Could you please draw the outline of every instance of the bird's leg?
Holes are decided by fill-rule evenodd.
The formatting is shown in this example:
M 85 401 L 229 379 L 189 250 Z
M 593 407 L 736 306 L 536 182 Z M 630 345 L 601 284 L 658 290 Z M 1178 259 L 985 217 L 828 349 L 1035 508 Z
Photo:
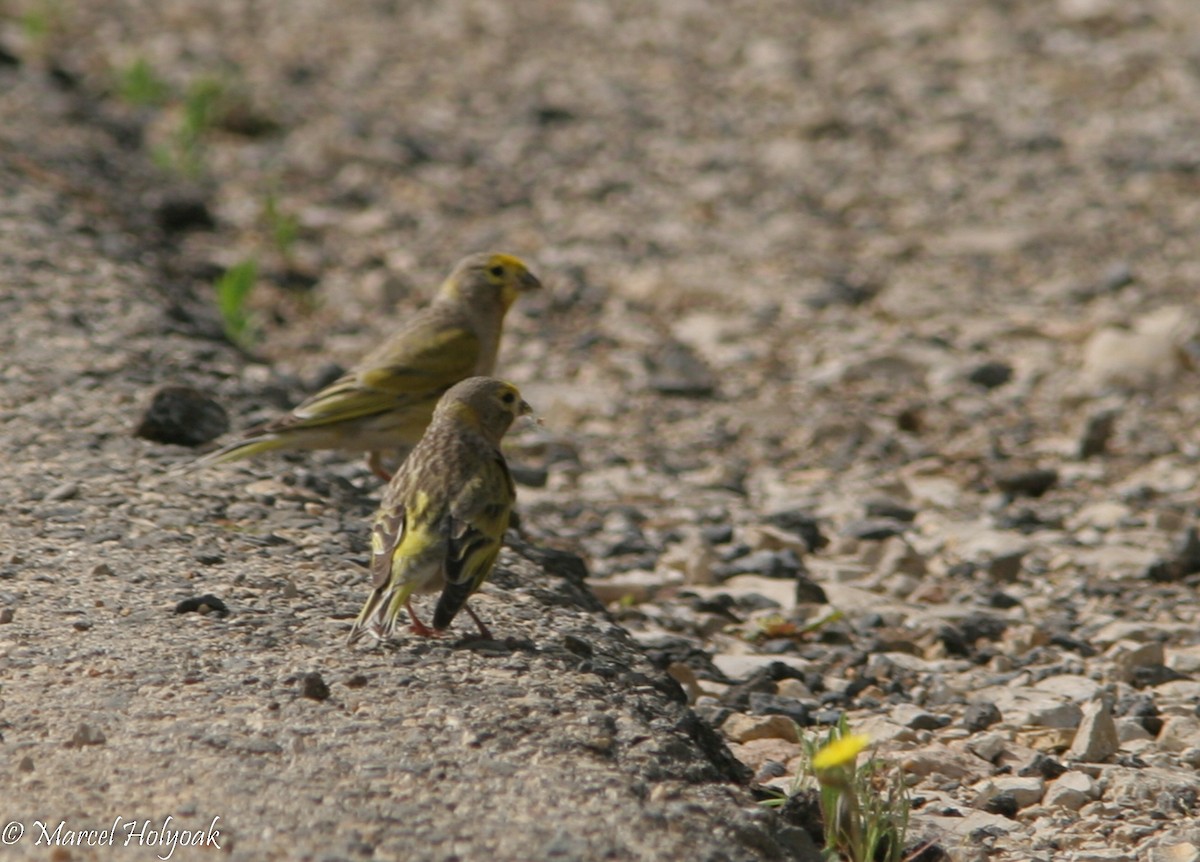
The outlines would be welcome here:
M 415 634 L 422 637 L 436 637 L 440 634 L 435 630 L 430 628 L 423 623 L 417 615 L 411 603 L 411 599 L 405 604 L 410 617 L 411 623 L 410 629 Z
M 487 640 L 492 640 L 494 639 L 486 626 L 479 618 L 468 604 L 464 604 L 465 609 L 478 627 L 481 637 Z
M 382 466 L 382 451 L 375 450 L 368 453 L 367 464 L 371 472 L 386 483 L 391 481 L 392 475 Z

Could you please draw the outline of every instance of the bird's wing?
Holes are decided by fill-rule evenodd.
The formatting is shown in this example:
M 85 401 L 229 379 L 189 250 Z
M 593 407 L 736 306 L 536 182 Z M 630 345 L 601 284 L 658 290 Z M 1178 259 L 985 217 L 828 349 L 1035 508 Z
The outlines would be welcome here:
M 415 392 L 439 392 L 472 374 L 478 362 L 481 348 L 480 338 L 464 326 L 448 326 L 408 339 L 399 339 L 395 347 L 386 345 L 376 357 L 369 357 L 360 364 L 357 379 L 360 386 L 367 389 L 399 395 Z
M 479 339 L 465 328 L 454 327 L 428 334 L 418 346 L 401 345 L 379 354 L 369 355 L 358 367 L 303 402 L 290 413 L 256 431 L 260 433 L 294 429 L 312 428 L 339 423 L 401 409 L 429 401 L 430 408 L 444 390 L 473 373 L 480 352 Z
M 515 499 L 515 487 L 502 454 L 496 450 L 485 464 L 485 468 L 471 480 L 462 484 L 450 503 L 447 564 L 447 582 L 471 581 L 479 569 L 480 554 L 491 554 L 490 559 L 494 560 L 508 525 L 512 505 Z M 482 569 L 485 576 L 491 562 Z
M 393 556 L 404 535 L 406 509 L 400 505 L 390 510 L 382 512 L 378 515 L 373 525 L 371 535 L 371 555 L 370 568 L 373 580 L 373 586 L 377 589 L 384 587 L 391 580 Z

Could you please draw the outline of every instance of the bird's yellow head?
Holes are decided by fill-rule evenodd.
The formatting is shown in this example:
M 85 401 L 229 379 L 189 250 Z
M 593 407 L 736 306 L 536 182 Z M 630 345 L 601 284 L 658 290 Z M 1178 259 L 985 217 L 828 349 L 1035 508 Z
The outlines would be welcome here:
M 468 302 L 494 302 L 498 299 L 505 312 L 520 294 L 541 288 L 541 283 L 520 259 L 512 255 L 500 253 L 480 253 L 468 257 L 459 262 L 443 287 L 443 291 Z
M 479 376 L 466 379 L 450 388 L 439 401 L 436 418 L 461 423 L 477 430 L 494 443 L 498 443 L 517 418 L 532 414 L 532 408 L 523 398 L 515 385 L 495 378 Z

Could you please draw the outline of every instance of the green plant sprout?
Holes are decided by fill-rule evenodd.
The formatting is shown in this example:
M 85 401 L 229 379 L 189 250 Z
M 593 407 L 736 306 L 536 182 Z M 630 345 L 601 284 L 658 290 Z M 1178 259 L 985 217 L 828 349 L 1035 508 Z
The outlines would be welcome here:
M 292 249 L 299 236 L 300 224 L 296 216 L 282 208 L 276 193 L 272 191 L 268 193 L 263 206 L 263 220 L 272 242 L 281 257 L 285 262 L 290 260 Z
M 128 104 L 138 107 L 153 107 L 163 105 L 170 98 L 171 92 L 169 85 L 159 77 L 145 58 L 137 58 L 117 74 L 117 91 L 120 98 Z
M 258 328 L 252 316 L 246 309 L 246 303 L 257 281 L 258 265 L 255 260 L 251 259 L 236 264 L 228 269 L 217 281 L 215 286 L 218 309 L 222 319 L 226 336 L 235 344 L 244 349 L 249 347 L 258 339 Z

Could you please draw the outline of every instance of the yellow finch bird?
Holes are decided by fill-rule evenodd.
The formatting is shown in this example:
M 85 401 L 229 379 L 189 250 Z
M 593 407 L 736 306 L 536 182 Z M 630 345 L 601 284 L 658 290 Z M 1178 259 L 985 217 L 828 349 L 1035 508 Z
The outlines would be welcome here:
M 381 461 L 382 450 L 399 449 L 405 453 L 421 438 L 440 396 L 459 381 L 471 376 L 493 373 L 505 315 L 518 295 L 541 287 L 540 282 L 517 257 L 498 253 L 481 253 L 462 259 L 443 283 L 432 303 L 407 321 L 389 340 L 367 355 L 345 375 L 312 396 L 284 416 L 246 431 L 243 438 L 199 459 L 198 465 L 221 463 L 272 450 L 334 449 L 369 453 L 368 464 L 385 481 L 390 478 Z
M 407 610 L 413 633 L 431 637 L 447 627 L 464 606 L 486 639 L 492 635 L 466 602 L 490 574 L 500 550 L 515 499 L 515 489 L 500 448 L 501 440 L 515 419 L 532 411 L 514 385 L 488 377 L 472 377 L 452 387 L 439 401 L 428 429 L 388 485 L 371 533 L 373 588 L 347 639 L 351 644 L 368 632 L 383 640 L 393 634 L 401 609 Z M 411 604 L 412 594 L 436 591 L 443 590 L 434 612 L 432 629 L 421 621 Z

